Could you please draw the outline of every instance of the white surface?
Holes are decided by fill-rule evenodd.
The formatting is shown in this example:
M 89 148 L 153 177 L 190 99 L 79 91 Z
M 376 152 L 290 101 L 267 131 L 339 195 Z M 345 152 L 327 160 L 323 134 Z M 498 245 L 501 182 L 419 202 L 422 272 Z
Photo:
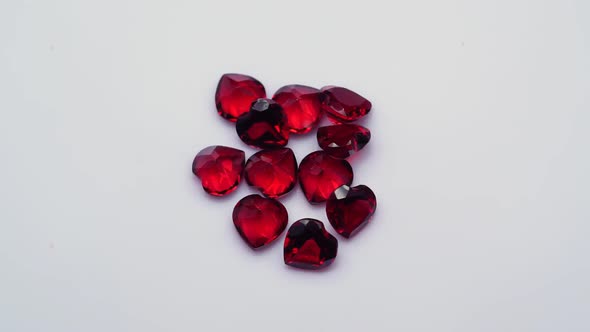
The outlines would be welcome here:
M 0 331 L 438 331 L 590 331 L 590 263 L 589 154 L 590 132 L 590 6 L 588 1 L 363 1 L 359 3 L 304 1 L 166 1 L 3 1 L 0 5 Z M 243 72 L 261 79 L 270 94 L 284 84 L 343 85 L 371 98 L 375 108 L 364 123 L 372 130 L 373 140 L 353 163 L 356 184 L 369 184 L 377 194 L 379 206 L 372 224 L 350 241 L 341 240 L 337 263 L 325 272 L 311 273 L 286 268 L 282 261 L 282 237 L 269 249 L 254 253 L 241 242 L 229 217 L 235 201 L 251 191 L 245 184 L 226 200 L 207 197 L 189 172 L 193 156 L 206 145 L 223 144 L 244 148 L 231 126 L 216 114 L 212 96 L 218 79 L 223 72 Z M 293 221 L 303 217 L 325 218 L 323 207 L 309 207 L 299 189 L 283 200 Z M 290 142 L 299 159 L 317 146 L 312 135 Z

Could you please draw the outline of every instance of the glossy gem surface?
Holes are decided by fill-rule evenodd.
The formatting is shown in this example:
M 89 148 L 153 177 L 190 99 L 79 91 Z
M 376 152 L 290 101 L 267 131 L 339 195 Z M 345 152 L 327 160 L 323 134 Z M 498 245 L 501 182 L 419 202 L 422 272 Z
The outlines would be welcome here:
M 208 193 L 215 196 L 223 196 L 235 190 L 241 179 L 245 164 L 245 154 L 243 151 L 229 147 L 221 146 L 209 146 L 198 153 L 195 158 L 192 165 L 192 171 L 201 181 L 203 189 Z
M 336 238 L 327 232 L 322 222 L 314 219 L 301 219 L 294 223 L 289 229 L 286 236 L 284 244 L 284 258 L 285 264 L 298 268 L 309 269 L 318 269 L 330 265 L 337 256 L 338 242 Z
M 253 194 L 243 198 L 238 202 L 234 208 L 232 216 L 235 227 L 242 238 L 251 248 L 258 248 L 268 244 L 277 238 L 286 228 L 288 221 L 288 213 L 284 206 L 276 200 Z
M 376 209 L 376 198 L 374 193 L 369 187 L 362 185 L 351 187 L 344 185 L 334 191 L 326 203 L 326 211 L 328 219 L 333 227 L 338 233 L 347 238 L 357 233 L 370 219 Z
M 333 191 L 343 185 L 351 185 L 353 178 L 353 170 L 349 163 L 345 160 L 337 159 L 332 157 L 323 151 L 316 151 L 308 155 L 301 161 L 298 172 L 300 184 L 306 198 L 311 203 L 318 203 L 326 201 Z
M 251 106 L 250 110 L 238 118 L 236 125 L 236 130 L 241 140 L 247 144 L 255 147 L 264 148 L 282 147 L 288 143 L 289 136 L 289 132 L 286 126 L 286 119 L 282 107 L 277 103 L 270 99 L 261 98 L 256 100 Z
M 333 157 L 341 159 L 347 158 L 364 147 L 369 141 L 371 137 L 371 133 L 367 128 L 353 124 L 341 124 L 330 126 L 320 127 L 317 132 L 317 138 L 319 146 L 327 153 Z
M 339 123 L 346 122 L 351 122 L 359 119 L 365 116 L 371 109 L 372 105 L 368 100 L 351 90 L 340 87 L 329 86 L 321 89 L 324 95 L 323 102 L 323 109 L 332 120 Z
M 283 195 L 292 190 L 295 185 L 297 177 L 297 162 L 293 151 L 289 148 L 277 148 L 279 149 L 263 150 L 256 153 L 249 158 L 246 164 L 244 177 L 248 184 L 257 188 L 266 196 L 276 198 Z
M 309 132 L 318 122 L 322 114 L 321 95 L 320 90 L 310 87 L 302 85 L 289 85 L 281 88 L 275 93 L 272 99 L 282 106 L 287 117 L 287 126 L 290 132 L 300 134 Z
M 215 96 L 215 101 L 218 112 L 221 116 L 231 121 L 235 122 L 239 116 L 249 111 L 251 104 L 259 98 L 265 98 L 266 94 L 264 86 L 256 79 L 250 76 L 239 74 L 224 74 L 221 78 L 218 84 Z

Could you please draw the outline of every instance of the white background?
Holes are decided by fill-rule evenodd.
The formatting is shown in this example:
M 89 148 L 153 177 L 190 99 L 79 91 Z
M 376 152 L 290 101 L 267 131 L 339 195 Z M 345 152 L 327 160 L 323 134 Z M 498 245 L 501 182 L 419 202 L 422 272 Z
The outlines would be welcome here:
M 569 331 L 590 331 L 590 133 L 590 3 L 586 1 L 305 1 L 3 1 L 0 11 L 0 331 L 145 331 Z M 213 100 L 216 83 L 224 72 L 241 72 L 260 78 L 270 95 L 282 85 L 298 83 L 320 87 L 331 84 L 346 86 L 371 99 L 375 109 L 362 123 L 371 129 L 374 139 L 353 161 L 355 184 L 369 184 L 378 196 L 378 210 L 370 225 L 349 242 L 340 237 L 339 255 L 333 266 L 323 272 L 306 272 L 286 267 L 282 261 L 282 236 L 266 250 L 253 252 L 240 240 L 229 217 L 236 200 L 253 191 L 243 184 L 236 193 L 219 200 L 206 195 L 189 170 L 194 155 L 207 145 L 224 144 L 250 150 L 236 137 L 234 127 L 216 114 Z M 299 188 L 283 199 L 292 222 L 305 216 L 326 220 L 323 208 L 308 205 Z M 318 147 L 313 134 L 289 142 L 299 159 Z

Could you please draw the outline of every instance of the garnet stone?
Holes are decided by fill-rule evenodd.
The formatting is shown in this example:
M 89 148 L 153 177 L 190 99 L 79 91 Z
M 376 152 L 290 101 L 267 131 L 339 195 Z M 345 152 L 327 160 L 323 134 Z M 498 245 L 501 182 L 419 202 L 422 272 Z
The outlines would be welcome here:
M 344 185 L 335 190 L 328 200 L 326 206 L 327 217 L 331 224 L 338 233 L 347 238 L 359 231 L 369 220 L 374 213 L 376 208 L 376 198 L 372 190 L 368 187 L 364 185 L 360 185 L 352 188 Z
M 348 89 L 340 87 L 329 86 L 321 89 L 324 95 L 323 108 L 331 119 L 339 123 L 344 122 L 351 122 L 365 116 L 371 109 L 371 104 L 368 100 L 356 93 Z
M 245 154 L 243 151 L 229 147 L 221 146 L 209 146 L 198 153 L 195 158 L 192 165 L 192 171 L 201 181 L 204 190 L 208 193 L 215 196 L 223 196 L 235 190 L 240 181 L 245 161 Z
M 274 199 L 266 198 L 256 194 L 252 194 L 241 199 L 234 208 L 232 217 L 235 226 L 240 235 L 251 248 L 258 248 L 267 244 L 273 241 L 283 232 L 287 225 L 288 221 L 288 216 L 287 211 L 281 203 Z
M 261 148 L 266 148 L 281 147 L 287 144 L 289 136 L 289 132 L 286 126 L 286 119 L 282 107 L 277 103 L 270 99 L 260 98 L 255 101 L 251 106 L 250 111 L 239 117 L 236 124 L 236 128 L 238 135 L 246 144 Z
M 371 133 L 367 128 L 353 124 L 343 124 L 339 125 L 320 127 L 317 132 L 317 137 L 318 143 L 322 149 L 333 157 L 343 159 L 347 158 L 357 151 L 361 150 L 369 141 L 371 137 Z
M 285 264 L 296 267 L 306 269 L 316 269 L 330 265 L 336 257 L 337 253 L 338 243 L 337 239 L 326 231 L 323 223 L 317 220 L 308 218 L 296 221 L 289 229 L 284 244 L 284 258 Z
M 301 161 L 298 172 L 300 184 L 305 196 L 310 203 L 318 203 L 326 201 L 332 192 L 339 187 L 343 185 L 351 185 L 353 178 L 353 170 L 349 163 L 345 160 L 335 159 L 323 151 L 316 151 L 308 155 Z
M 256 187 L 266 196 L 276 198 L 285 194 L 294 188 L 297 176 L 297 162 L 293 151 L 289 148 L 278 148 L 280 149 L 264 150 L 260 151 L 251 156 L 248 160 L 245 167 L 245 179 L 249 185 Z
M 215 101 L 218 112 L 221 116 L 233 122 L 235 122 L 239 116 L 247 112 L 253 102 L 257 99 L 266 97 L 265 87 L 259 81 L 252 77 L 240 74 L 224 74 L 221 78 L 218 84 L 215 96 Z
M 310 131 L 319 121 L 321 114 L 321 95 L 320 90 L 310 87 L 302 85 L 289 85 L 281 88 L 275 93 L 272 99 L 282 106 L 287 117 L 287 126 L 292 133 L 302 134 Z

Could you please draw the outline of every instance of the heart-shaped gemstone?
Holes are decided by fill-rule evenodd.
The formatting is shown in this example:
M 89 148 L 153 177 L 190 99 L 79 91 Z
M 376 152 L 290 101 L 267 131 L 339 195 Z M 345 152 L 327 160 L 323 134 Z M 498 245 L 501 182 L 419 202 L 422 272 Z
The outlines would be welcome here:
M 258 248 L 268 244 L 277 238 L 283 232 L 287 225 L 288 221 L 288 213 L 284 206 L 276 200 L 270 198 L 266 198 L 256 194 L 252 194 L 241 199 L 234 208 L 232 217 L 235 226 L 240 235 L 251 248 Z
M 302 134 L 309 132 L 318 122 L 322 113 L 321 97 L 320 90 L 310 87 L 302 85 L 289 85 L 281 88 L 275 93 L 272 99 L 279 103 L 283 108 L 287 117 L 287 126 L 292 133 Z
M 224 74 L 219 81 L 215 95 L 215 101 L 218 112 L 221 116 L 233 122 L 235 122 L 239 116 L 249 111 L 251 105 L 256 99 L 266 97 L 265 87 L 257 80 L 250 76 L 239 74 Z
M 306 269 L 317 269 L 330 265 L 337 256 L 338 242 L 336 238 L 327 232 L 322 222 L 314 219 L 306 218 L 297 221 L 288 229 L 284 244 L 284 258 L 285 264 L 296 267 Z
M 263 150 L 256 153 L 249 158 L 246 164 L 244 177 L 248 184 L 257 188 L 267 197 L 276 198 L 285 194 L 294 188 L 297 177 L 297 162 L 293 151 L 289 148 L 280 148 L 269 150 Z
M 326 201 L 332 192 L 339 187 L 343 185 L 351 185 L 353 178 L 353 171 L 351 166 L 346 160 L 336 159 L 332 157 L 323 151 L 315 151 L 308 155 L 301 161 L 298 172 L 300 185 L 307 200 L 311 203 L 318 203 Z
M 351 90 L 342 87 L 330 86 L 322 88 L 323 96 L 323 108 L 330 119 L 338 123 L 355 121 L 365 116 L 371 109 L 372 105 L 368 100 Z
M 208 193 L 215 196 L 223 196 L 235 190 L 241 179 L 242 173 L 244 169 L 245 159 L 245 153 L 241 150 L 224 146 L 209 146 L 198 153 L 193 161 L 192 168 L 193 173 L 200 179 L 203 189 Z
M 330 196 L 326 204 L 326 209 L 327 217 L 334 229 L 341 235 L 347 238 L 357 233 L 370 219 L 376 209 L 376 199 L 375 195 L 371 189 L 364 185 L 360 185 L 353 187 L 343 185 L 334 191 Z
M 250 111 L 240 116 L 237 121 L 236 126 L 237 133 L 241 140 L 247 144 L 255 147 L 264 148 L 284 147 L 288 142 L 289 136 L 289 131 L 286 125 L 286 117 L 281 106 L 273 100 L 262 98 L 256 100 L 251 106 Z
M 338 125 L 320 127 L 317 132 L 317 138 L 319 146 L 325 151 L 333 157 L 343 159 L 347 158 L 356 152 L 360 150 L 369 142 L 371 135 L 370 131 L 366 128 L 355 124 L 342 124 Z

